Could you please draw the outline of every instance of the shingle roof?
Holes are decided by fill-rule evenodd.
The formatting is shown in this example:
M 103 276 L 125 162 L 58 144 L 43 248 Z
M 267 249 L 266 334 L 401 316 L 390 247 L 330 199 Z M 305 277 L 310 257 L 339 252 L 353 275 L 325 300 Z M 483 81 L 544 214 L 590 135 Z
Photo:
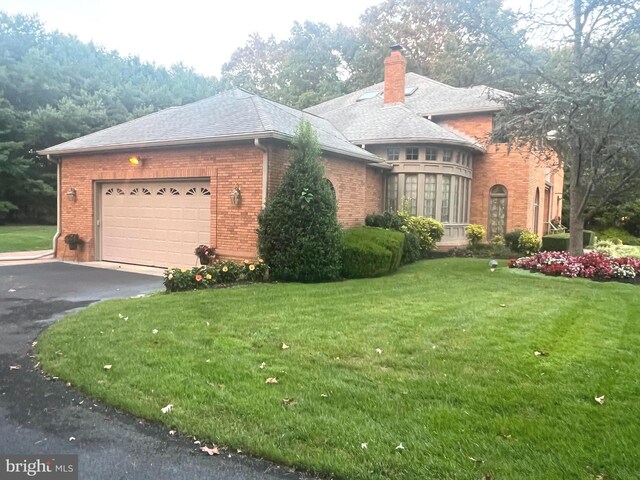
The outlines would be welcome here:
M 173 107 L 39 151 L 40 155 L 53 155 L 158 146 L 181 145 L 258 138 L 277 138 L 289 141 L 293 136 L 300 121 L 304 119 L 310 122 L 317 132 L 319 142 L 324 150 L 366 160 L 375 163 L 385 163 L 382 159 L 354 145 L 327 120 L 268 100 L 240 89 L 233 89 L 184 106 Z
M 351 141 L 356 144 L 378 144 L 382 143 L 423 141 L 427 139 L 432 142 L 437 143 L 463 145 L 480 150 L 484 150 L 475 140 L 447 129 L 413 112 L 404 104 L 380 105 L 374 108 L 366 102 L 358 102 L 348 108 L 343 108 L 335 115 L 328 113 L 334 125 Z
M 505 96 L 510 93 L 483 86 L 464 88 L 453 87 L 414 73 L 406 73 L 405 78 L 405 85 L 407 89 L 416 87 L 416 91 L 405 99 L 405 106 L 415 113 L 421 116 L 443 115 L 487 111 L 497 111 L 502 109 L 501 103 L 489 98 L 489 90 Z M 379 96 L 358 102 L 357 99 L 365 93 L 370 92 L 383 92 L 384 82 L 379 83 L 309 108 L 305 111 L 327 118 L 334 117 L 332 113 L 357 104 L 369 104 L 372 108 L 383 106 L 383 97 Z
M 357 144 L 367 143 L 388 143 L 395 140 L 400 142 L 417 140 L 444 143 L 455 143 L 482 149 L 480 145 L 473 139 L 432 122 L 424 117 L 465 113 L 499 111 L 502 107 L 500 103 L 490 98 L 488 87 L 482 86 L 467 88 L 453 87 L 414 73 L 406 73 L 405 78 L 405 89 L 416 89 L 411 95 L 406 96 L 404 104 L 385 105 L 382 94 L 384 87 L 384 82 L 351 93 L 309 108 L 306 111 L 330 120 L 350 140 Z M 509 95 L 509 93 L 493 89 L 496 94 Z M 372 97 L 367 94 L 381 93 Z

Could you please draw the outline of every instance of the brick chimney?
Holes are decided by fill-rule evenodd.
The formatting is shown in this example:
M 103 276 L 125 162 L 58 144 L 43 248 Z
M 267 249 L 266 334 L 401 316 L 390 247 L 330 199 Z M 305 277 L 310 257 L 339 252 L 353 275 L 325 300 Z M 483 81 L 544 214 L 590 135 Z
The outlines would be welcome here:
M 400 45 L 395 45 L 391 47 L 391 53 L 384 61 L 384 104 L 399 103 L 405 103 L 405 82 L 406 60 L 401 51 L 404 48 Z

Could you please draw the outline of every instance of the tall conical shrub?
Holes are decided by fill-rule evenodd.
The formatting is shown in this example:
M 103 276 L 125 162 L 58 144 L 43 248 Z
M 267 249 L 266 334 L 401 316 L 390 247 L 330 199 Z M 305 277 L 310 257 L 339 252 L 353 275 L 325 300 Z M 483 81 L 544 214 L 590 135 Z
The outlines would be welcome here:
M 324 169 L 320 162 L 321 149 L 314 130 L 309 122 L 303 120 L 299 125 L 292 143 L 292 161 L 284 176 L 281 184 L 260 215 L 258 233 L 260 254 L 270 267 L 270 277 L 277 280 L 308 282 L 317 282 L 334 280 L 339 277 L 341 270 L 341 231 L 337 218 L 337 210 L 335 196 L 328 181 L 324 177 Z

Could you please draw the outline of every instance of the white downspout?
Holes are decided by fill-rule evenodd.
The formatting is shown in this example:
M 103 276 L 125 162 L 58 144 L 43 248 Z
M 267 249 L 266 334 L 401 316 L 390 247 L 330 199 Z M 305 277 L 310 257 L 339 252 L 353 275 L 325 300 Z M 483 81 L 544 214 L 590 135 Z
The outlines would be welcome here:
M 62 233 L 60 229 L 61 225 L 61 161 L 57 159 L 56 163 L 57 169 L 57 186 L 56 195 L 57 199 L 56 203 L 57 213 L 57 219 L 56 223 L 57 229 L 52 241 L 53 257 L 56 258 L 57 250 L 57 241 Z M 51 160 L 50 155 L 47 155 L 47 159 Z
M 256 137 L 254 140 L 254 145 L 259 149 L 263 151 L 263 159 L 262 182 L 262 208 L 265 208 L 267 199 L 268 177 L 268 161 L 269 157 L 267 148 L 260 144 L 260 140 Z

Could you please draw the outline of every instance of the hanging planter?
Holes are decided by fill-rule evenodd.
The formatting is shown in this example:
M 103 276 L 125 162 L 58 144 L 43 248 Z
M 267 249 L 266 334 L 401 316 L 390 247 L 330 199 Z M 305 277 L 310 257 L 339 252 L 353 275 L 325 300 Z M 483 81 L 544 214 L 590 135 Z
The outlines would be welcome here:
M 84 244 L 84 242 L 77 233 L 72 233 L 68 234 L 64 237 L 64 241 L 67 245 L 70 250 L 77 250 L 78 246 L 80 246 Z

